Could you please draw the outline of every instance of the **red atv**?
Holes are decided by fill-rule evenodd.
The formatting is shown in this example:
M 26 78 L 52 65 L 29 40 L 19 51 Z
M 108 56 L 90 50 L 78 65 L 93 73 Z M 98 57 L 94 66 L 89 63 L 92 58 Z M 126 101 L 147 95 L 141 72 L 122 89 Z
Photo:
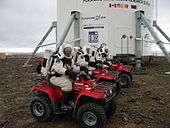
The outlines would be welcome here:
M 116 95 L 117 96 L 120 92 L 121 88 L 120 83 L 120 79 L 119 79 L 117 74 L 110 74 L 107 69 L 103 68 L 104 67 L 100 64 L 99 66 L 99 63 L 93 71 L 92 69 L 92 78 L 97 79 L 98 84 L 99 83 L 103 83 L 109 86 L 113 86 L 115 87 Z
M 78 75 L 77 79 L 73 84 L 72 96 L 69 97 L 68 104 L 67 103 L 68 109 L 62 108 L 62 101 L 64 94 L 61 89 L 53 85 L 47 80 L 43 78 L 39 79 L 36 84 L 32 86 L 32 93 L 33 95 L 31 105 L 31 111 L 34 118 L 39 121 L 47 121 L 53 117 L 53 115 L 58 114 L 62 114 L 67 112 L 70 111 L 73 113 L 73 118 L 76 118 L 81 128 L 100 128 L 104 125 L 106 118 L 111 116 L 115 113 L 116 109 L 116 105 L 113 99 L 114 99 L 115 94 L 115 90 L 114 86 L 107 86 L 103 84 L 97 84 L 95 80 L 90 80 L 88 76 L 83 72 Z
M 123 65 L 122 63 L 121 65 L 119 58 L 114 58 L 110 60 L 108 60 L 108 52 L 109 52 L 107 48 L 106 49 L 106 45 L 104 42 L 103 45 L 102 43 L 98 49 L 97 50 L 99 56 L 100 54 L 100 57 L 99 58 L 103 60 L 100 62 L 95 62 L 98 63 L 101 65 L 105 64 L 106 65 L 110 67 L 106 69 L 107 68 L 103 69 L 102 68 L 98 69 L 102 71 L 99 71 L 100 73 L 104 71 L 101 70 L 108 70 L 109 72 L 109 74 L 116 75 L 118 75 L 119 80 L 120 78 L 120 82 L 119 82 L 121 87 L 128 87 L 132 85 L 132 79 L 133 81 L 132 74 L 132 67 L 128 67 Z M 112 64 L 109 63 L 112 62 Z
M 110 65 L 108 69 L 109 73 L 114 75 L 115 73 L 118 74 L 118 75 L 120 79 L 120 86 L 123 87 L 130 87 L 132 84 L 133 78 L 132 74 L 133 70 L 133 67 L 129 66 L 126 66 L 117 61 L 113 60 L 115 61 L 111 61 L 114 62 L 114 63 Z

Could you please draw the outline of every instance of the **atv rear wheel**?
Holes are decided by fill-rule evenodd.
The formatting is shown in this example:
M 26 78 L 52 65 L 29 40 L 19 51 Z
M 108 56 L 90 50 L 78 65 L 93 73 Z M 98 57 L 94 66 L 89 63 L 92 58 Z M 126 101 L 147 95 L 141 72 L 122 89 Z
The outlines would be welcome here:
M 77 116 L 76 117 L 80 126 L 80 128 L 102 128 L 104 124 L 106 119 L 106 115 L 104 110 L 103 107 L 100 106 L 96 104 L 92 103 L 89 103 L 85 104 L 81 106 L 80 107 L 77 113 Z
M 125 88 L 126 87 L 130 87 L 132 85 L 132 81 L 131 77 L 127 74 L 123 73 L 124 74 L 120 74 L 119 79 L 120 77 L 120 82 L 119 80 L 120 86 Z
M 31 107 L 30 105 L 31 109 L 31 112 L 33 116 L 37 121 L 42 122 L 49 121 L 51 119 L 52 113 L 50 105 L 50 103 L 47 98 L 46 98 L 42 96 L 43 97 L 36 97 L 38 96 L 34 97 L 33 98 L 31 102 Z

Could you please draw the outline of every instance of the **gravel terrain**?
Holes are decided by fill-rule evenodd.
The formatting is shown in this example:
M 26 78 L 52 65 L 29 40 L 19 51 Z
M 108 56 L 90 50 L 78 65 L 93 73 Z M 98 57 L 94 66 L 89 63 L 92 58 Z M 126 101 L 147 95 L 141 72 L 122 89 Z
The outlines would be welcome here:
M 117 111 L 114 117 L 110 119 L 106 122 L 106 128 L 170 128 L 170 75 L 165 75 L 164 72 L 166 71 L 170 71 L 170 66 L 164 58 L 154 58 L 154 59 L 151 65 L 145 67 L 145 71 L 148 74 L 142 75 L 134 75 L 134 79 L 133 86 L 129 88 L 122 89 L 121 94 L 116 98 L 117 106 Z M 0 60 L 0 128 L 69 128 L 76 128 L 77 126 L 76 121 L 67 115 L 58 116 L 54 117 L 53 121 L 46 123 L 39 123 L 35 121 L 32 117 L 30 113 L 30 109 L 29 105 L 31 96 L 30 95 L 30 89 L 36 74 L 35 71 L 35 67 L 22 68 L 22 64 L 27 60 L 23 58 L 12 58 L 4 60 Z

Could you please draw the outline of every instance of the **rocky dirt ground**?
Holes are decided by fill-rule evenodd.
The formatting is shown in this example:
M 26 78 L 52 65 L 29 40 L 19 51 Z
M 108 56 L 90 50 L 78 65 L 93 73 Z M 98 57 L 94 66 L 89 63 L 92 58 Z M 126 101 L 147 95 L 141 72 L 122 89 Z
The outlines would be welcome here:
M 152 65 L 145 67 L 145 71 L 149 74 L 134 76 L 134 82 L 131 88 L 122 89 L 121 93 L 116 99 L 118 109 L 114 117 L 106 122 L 106 128 L 170 128 L 170 75 L 164 75 L 164 71 L 170 71 L 170 65 L 162 58 L 154 59 Z M 77 127 L 76 122 L 70 116 L 64 115 L 56 117 L 51 122 L 45 123 L 37 123 L 32 117 L 30 113 L 29 102 L 30 104 L 30 88 L 32 84 L 32 80 L 34 79 L 35 73 L 34 67 L 22 68 L 22 64 L 24 63 L 26 59 L 18 58 L 9 58 L 6 60 L 0 60 L 0 128 L 69 128 L 73 128 Z

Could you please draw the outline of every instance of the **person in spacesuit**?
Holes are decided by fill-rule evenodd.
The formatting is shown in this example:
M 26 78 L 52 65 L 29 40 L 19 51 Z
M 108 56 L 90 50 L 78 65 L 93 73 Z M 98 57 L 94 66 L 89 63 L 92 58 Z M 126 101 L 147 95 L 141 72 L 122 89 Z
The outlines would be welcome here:
M 111 63 L 108 61 L 112 60 L 112 56 L 113 55 L 109 54 L 109 50 L 107 46 L 105 45 L 107 44 L 101 44 L 101 46 L 97 49 L 96 58 L 96 63 L 101 63 L 105 66 L 109 66 Z
M 88 73 L 88 67 L 89 57 L 85 46 L 84 48 L 81 47 L 75 47 L 75 64 L 80 67 L 80 71 L 84 71 L 87 75 Z
M 72 81 L 76 80 L 77 79 L 77 75 L 80 70 L 80 68 L 74 64 L 74 62 L 73 49 L 71 45 L 64 45 L 63 48 L 63 58 L 58 52 L 55 56 L 54 54 L 54 59 L 50 70 L 51 74 L 50 81 L 54 86 L 60 87 L 63 92 L 63 99 L 61 101 L 61 107 L 64 109 L 68 109 L 69 105 L 68 104 L 68 100 L 69 102 L 72 98 Z
M 63 55 L 64 55 L 63 57 L 58 55 L 57 56 L 54 60 L 54 63 L 52 64 L 51 71 L 52 77 L 50 78 L 50 82 L 56 86 L 58 86 L 63 90 L 61 91 L 68 92 L 72 91 L 72 80 L 75 80 L 77 78 L 77 74 L 79 71 L 78 67 L 74 66 L 72 51 L 73 52 L 72 46 L 70 45 L 64 45 L 63 48 Z

